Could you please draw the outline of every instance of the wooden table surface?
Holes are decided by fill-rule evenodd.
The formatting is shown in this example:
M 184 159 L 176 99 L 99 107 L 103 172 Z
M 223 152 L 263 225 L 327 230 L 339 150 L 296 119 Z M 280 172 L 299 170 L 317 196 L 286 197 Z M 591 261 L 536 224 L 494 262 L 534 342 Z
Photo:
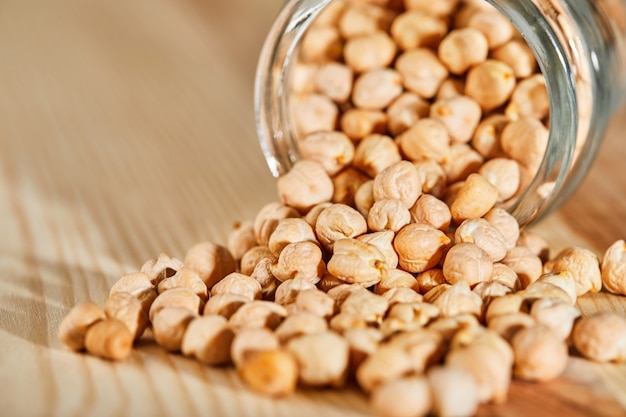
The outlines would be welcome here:
M 282 1 L 278 0 L 134 0 L 130 1 L 80 0 L 3 0 L 0 7 L 0 416 L 35 416 L 363 416 L 370 415 L 364 398 L 352 388 L 337 392 L 307 390 L 277 402 L 246 390 L 232 370 L 210 369 L 182 356 L 167 354 L 154 344 L 141 344 L 126 362 L 113 363 L 67 351 L 57 340 L 57 326 L 73 304 L 89 299 L 103 304 L 109 287 L 120 275 L 137 270 L 143 262 L 163 251 L 182 258 L 187 248 L 201 240 L 224 242 L 231 223 L 252 218 L 261 205 L 276 199 L 275 187 L 256 140 L 252 103 L 254 69 L 262 41 Z M 534 229 L 549 240 L 555 250 L 572 243 L 588 246 L 599 254 L 613 241 L 626 236 L 626 177 L 625 108 L 617 116 L 592 171 L 574 196 L 562 208 Z M 507 406 L 481 408 L 480 416 L 550 416 L 560 412 L 568 416 L 617 416 L 626 414 L 626 365 L 595 365 L 573 358 L 563 378 L 543 385 L 513 383 Z M 625 299 L 604 294 L 581 299 L 580 306 L 585 313 L 606 308 L 626 314 Z

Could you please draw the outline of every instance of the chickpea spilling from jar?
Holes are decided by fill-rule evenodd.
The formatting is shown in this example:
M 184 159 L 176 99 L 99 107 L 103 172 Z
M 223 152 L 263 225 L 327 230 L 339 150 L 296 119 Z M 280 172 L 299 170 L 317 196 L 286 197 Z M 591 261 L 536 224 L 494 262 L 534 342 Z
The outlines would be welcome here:
M 626 245 L 622 239 L 612 244 L 601 259 L 587 249 L 572 246 L 550 258 L 547 242 L 531 231 L 523 231 L 504 207 L 526 187 L 540 163 L 547 138 L 548 105 L 545 84 L 528 47 L 507 20 L 487 4 L 476 0 L 334 1 L 323 11 L 304 37 L 292 79 L 290 100 L 301 160 L 277 180 L 278 201 L 263 206 L 254 219 L 235 225 L 225 245 L 205 241 L 190 248 L 183 261 L 163 254 L 115 282 L 103 308 L 91 302 L 78 303 L 60 324 L 59 337 L 69 348 L 113 360 L 128 358 L 137 339 L 150 338 L 169 352 L 177 352 L 211 366 L 233 365 L 250 388 L 271 396 L 287 396 L 299 386 L 340 388 L 353 379 L 368 397 L 373 408 L 383 416 L 471 416 L 482 403 L 505 403 L 510 380 L 543 381 L 558 377 L 564 371 L 570 351 L 594 361 L 626 361 L 626 318 L 612 312 L 583 317 L 576 306 L 577 297 L 602 290 L 626 296 Z

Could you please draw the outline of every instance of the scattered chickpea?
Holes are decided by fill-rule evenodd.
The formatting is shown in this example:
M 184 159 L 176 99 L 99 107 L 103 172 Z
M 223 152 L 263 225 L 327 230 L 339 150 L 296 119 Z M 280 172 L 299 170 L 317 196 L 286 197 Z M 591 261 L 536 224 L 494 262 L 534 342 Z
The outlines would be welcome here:
M 354 199 L 356 192 L 360 185 L 370 180 L 370 177 L 364 174 L 359 170 L 353 167 L 349 167 L 340 172 L 332 178 L 334 190 L 332 200 L 333 203 L 349 205 L 350 207 L 354 206 Z
M 106 319 L 104 311 L 97 304 L 90 302 L 83 302 L 75 305 L 65 317 L 62 321 L 59 327 L 58 334 L 60 341 L 74 351 L 79 351 L 85 348 L 85 335 L 89 327 L 97 322 Z
M 376 246 L 354 239 L 341 239 L 335 242 L 333 255 L 327 264 L 327 268 L 330 273 L 336 277 L 348 283 L 357 283 L 365 288 L 374 285 L 380 281 L 387 266 L 384 256 Z
M 151 306 L 149 312 L 149 318 L 152 323 L 156 314 L 162 309 L 172 307 L 177 307 L 185 309 L 194 314 L 198 314 L 203 304 L 202 299 L 190 289 L 185 287 L 177 287 L 161 293 L 154 301 Z
M 286 317 L 275 330 L 275 334 L 279 341 L 283 344 L 287 342 L 291 339 L 302 335 L 322 332 L 328 330 L 328 323 L 323 317 L 312 313 L 302 311 L 291 314 Z
M 482 176 L 479 174 L 470 174 L 465 181 L 463 185 L 459 190 L 450 207 L 452 217 L 455 222 L 460 223 L 465 220 L 481 217 L 489 212 L 496 202 L 498 197 L 498 190 Z
M 164 253 L 160 253 L 157 258 L 145 262 L 141 267 L 140 271 L 146 274 L 153 285 L 157 285 L 162 280 L 173 275 L 179 269 L 184 266 L 183 262 L 176 258 L 173 258 Z
M 600 362 L 621 362 L 626 361 L 626 318 L 613 312 L 603 312 L 584 317 L 575 324 L 572 334 L 574 345 L 580 354 L 589 359 Z
M 198 273 L 191 269 L 186 267 L 181 267 L 175 274 L 170 277 L 164 279 L 157 285 L 158 294 L 174 288 L 184 287 L 190 289 L 204 301 L 208 300 L 208 293 L 206 285 Z
M 302 158 L 318 162 L 329 176 L 335 175 L 347 166 L 353 161 L 355 150 L 354 144 L 345 133 L 336 131 L 317 131 L 306 136 L 301 139 L 298 144 L 299 151 Z
M 540 120 L 546 117 L 549 112 L 549 98 L 546 85 L 545 80 L 542 74 L 535 74 L 519 82 L 513 92 L 506 108 L 505 113 L 512 118 L 525 117 L 532 117 Z
M 553 333 L 551 329 L 542 325 L 536 325 L 521 329 L 516 333 L 511 340 L 511 344 L 515 356 L 514 375 L 524 380 L 537 381 L 544 381 L 556 378 L 562 374 L 567 364 L 568 354 L 568 347 L 564 342 Z
M 251 301 L 257 299 L 261 299 L 262 289 L 261 284 L 251 277 L 235 272 L 234 272 L 226 276 L 211 289 L 211 297 L 215 296 L 219 294 L 227 293 L 241 295 L 245 297 Z
M 430 368 L 426 375 L 430 384 L 431 388 L 433 408 L 433 413 L 437 416 L 444 417 L 467 416 L 474 415 L 479 405 L 478 396 L 478 391 L 472 375 L 461 367 L 447 366 L 435 366 Z
M 450 159 L 450 136 L 443 123 L 435 118 L 422 118 L 417 121 L 401 134 L 397 136 L 396 140 L 400 148 L 406 157 L 412 161 L 417 161 L 431 160 L 442 163 Z
M 243 329 L 260 328 L 266 328 L 275 329 L 287 315 L 285 308 L 278 304 L 264 300 L 255 300 L 241 306 L 228 320 L 229 327 L 236 332 Z
M 195 245 L 188 250 L 184 262 L 185 266 L 195 271 L 204 282 L 209 289 L 222 278 L 228 274 L 235 271 L 237 266 L 236 261 L 226 247 L 210 242 L 203 242 Z
M 559 298 L 551 298 L 547 297 L 535 300 L 532 304 L 530 311 L 530 315 L 538 322 L 551 329 L 555 336 L 564 341 L 568 339 L 571 333 L 575 320 L 581 316 L 580 311 L 574 306 L 566 302 Z
M 491 55 L 496 59 L 507 64 L 513 69 L 514 73 L 517 78 L 525 78 L 531 75 L 536 69 L 537 64 L 533 53 L 528 45 L 520 39 L 511 39 L 511 40 L 495 49 L 491 51 Z
M 441 199 L 444 193 L 447 182 L 447 177 L 443 167 L 435 161 L 430 160 L 426 160 L 414 164 L 422 180 L 422 190 L 424 194 L 429 194 L 440 199 Z
M 186 330 L 189 323 L 197 317 L 197 314 L 186 308 L 174 306 L 161 308 L 151 319 L 152 332 L 156 342 L 165 349 L 171 352 L 175 352 L 180 351 Z
M 132 294 L 119 292 L 114 294 L 107 299 L 104 309 L 106 316 L 120 321 L 125 325 L 131 334 L 134 340 L 138 339 L 144 332 L 148 324 L 148 312 L 144 309 L 140 300 L 133 296 Z
M 278 178 L 277 183 L 278 193 L 283 203 L 291 206 L 297 210 L 305 212 L 315 205 L 330 200 L 333 194 L 333 184 L 330 178 L 324 169 L 318 162 L 303 160 L 296 163 L 289 172 Z
M 444 99 L 439 99 L 432 104 L 430 110 L 430 117 L 442 122 L 446 129 L 452 141 L 456 143 L 468 143 L 471 139 L 475 130 L 479 123 L 482 115 L 482 111 L 480 106 L 473 98 L 463 95 L 453 97 Z
M 442 232 L 434 227 L 426 224 L 412 223 L 405 226 L 397 233 L 393 244 L 395 249 L 398 254 L 400 267 L 406 271 L 416 273 L 422 272 L 437 265 L 443 255 L 444 251 L 451 242 L 449 238 Z
M 435 95 L 441 84 L 448 75 L 448 70 L 438 58 L 434 52 L 426 48 L 419 48 L 409 50 L 401 54 L 396 60 L 395 67 L 402 77 L 404 87 L 408 90 L 414 92 L 423 98 L 427 99 L 431 98 Z
M 394 269 L 397 267 L 399 260 L 398 255 L 393 246 L 393 241 L 395 237 L 395 233 L 390 230 L 382 230 L 384 231 L 368 233 L 358 236 L 356 240 L 376 246 L 382 254 L 385 260 L 388 270 L 391 269 L 400 270 Z M 384 277 L 380 279 L 384 279 Z
M 373 69 L 362 74 L 356 79 L 352 93 L 352 101 L 354 105 L 360 108 L 374 110 L 381 110 L 385 108 L 403 92 L 402 81 L 400 74 L 396 71 L 391 69 Z
M 626 243 L 622 240 L 618 240 L 611 245 L 605 252 L 602 258 L 601 269 L 601 278 L 603 286 L 610 292 L 615 294 L 626 295 Z
M 321 212 L 316 223 L 315 230 L 317 238 L 327 250 L 331 250 L 337 240 L 359 236 L 367 231 L 367 225 L 366 221 L 358 211 L 348 205 L 342 204 L 333 204 Z
M 431 388 L 427 379 L 423 376 L 408 376 L 392 380 L 378 386 L 372 391 L 370 403 L 377 414 L 383 417 L 412 417 L 425 416 L 430 412 L 432 400 Z
M 227 293 L 219 293 L 211 297 L 204 306 L 203 315 L 221 315 L 228 319 L 243 305 L 251 301 L 251 299 L 247 296 L 239 294 Z
M 342 114 L 340 121 L 341 130 L 353 141 L 358 141 L 370 134 L 374 133 L 385 134 L 388 120 L 387 116 L 384 112 L 380 111 L 367 110 L 354 108 L 348 110 Z
M 228 320 L 222 316 L 218 315 L 205 315 L 191 320 L 186 329 L 182 340 L 181 347 L 182 353 L 188 356 L 193 356 L 201 362 L 211 365 L 217 365 L 229 363 L 231 360 L 231 346 L 233 342 L 234 334 L 232 330 L 228 325 Z
M 384 31 L 378 31 L 367 34 L 353 37 L 347 40 L 344 47 L 343 53 L 345 61 L 355 72 L 360 73 L 374 69 L 387 67 L 392 61 L 395 56 L 396 50 L 396 46 L 392 39 Z
M 445 257 L 442 269 L 446 282 L 453 284 L 457 282 L 464 281 L 472 286 L 480 282 L 487 281 L 491 279 L 493 272 L 493 262 L 487 253 L 473 243 L 459 243 L 450 248 Z
M 489 255 L 493 262 L 497 262 L 503 259 L 506 255 L 506 249 L 503 235 L 499 230 L 486 220 L 482 218 L 471 218 L 473 219 L 464 220 L 455 231 L 455 244 L 464 242 L 468 243 L 472 243 L 476 245 Z
M 412 126 L 421 118 L 427 117 L 430 112 L 430 106 L 429 102 L 423 99 L 415 93 L 405 92 L 393 101 L 389 106 L 386 111 L 388 118 L 388 130 L 392 135 L 397 136 L 404 132 Z
M 536 281 L 542 274 L 542 264 L 540 258 L 527 248 L 522 246 L 517 246 L 508 251 L 506 256 L 501 262 L 513 270 L 517 274 L 522 289 L 528 287 L 531 283 Z
M 409 212 L 413 222 L 428 224 L 442 231 L 446 231 L 450 225 L 451 221 L 451 215 L 449 207 L 442 201 L 430 194 L 422 194 L 411 208 Z
M 294 356 L 299 367 L 299 379 L 304 385 L 313 386 L 327 386 L 340 387 L 344 385 L 347 376 L 347 372 L 349 356 L 349 346 L 345 339 L 331 331 L 321 332 L 303 335 L 292 339 L 286 345 L 287 350 Z
M 267 246 L 271 235 L 277 226 L 278 222 L 285 218 L 301 217 L 297 210 L 280 202 L 271 202 L 262 207 L 256 216 L 253 224 L 255 235 L 258 245 L 263 246 Z M 254 267 L 253 265 L 248 272 L 242 270 L 241 272 L 245 274 L 249 273 Z M 244 263 L 242 258 L 242 260 L 242 266 Z
M 403 160 L 392 165 L 383 170 L 374 178 L 373 191 L 374 201 L 385 199 L 395 199 L 401 201 L 407 209 L 413 206 L 421 193 L 421 178 L 416 168 L 411 162 Z
M 602 283 L 600 267 L 598 258 L 591 250 L 578 247 L 563 248 L 553 259 L 548 261 L 543 267 L 543 273 L 554 272 L 569 271 L 573 276 L 576 283 L 576 291 L 578 296 L 582 295 L 588 292 L 598 292 L 602 287 Z
M 296 388 L 298 377 L 297 363 L 291 354 L 283 350 L 267 350 L 259 353 L 249 360 L 242 366 L 238 370 L 239 374 L 249 387 L 263 394 L 275 397 L 280 397 L 288 395 L 294 392 Z
M 448 29 L 446 23 L 441 19 L 430 14 L 415 10 L 409 10 L 396 17 L 391 25 L 390 32 L 395 42 L 401 50 L 409 50 L 421 47 L 433 47 L 437 45 L 445 35 Z
M 302 278 L 307 280 L 314 284 L 320 280 L 324 273 L 325 265 L 322 256 L 322 252 L 318 245 L 310 241 L 304 241 L 291 243 L 285 246 L 277 260 L 271 266 L 271 272 L 274 277 L 282 282 L 296 278 Z
M 439 285 L 446 283 L 446 281 L 442 270 L 437 268 L 432 268 L 418 274 L 416 278 L 419 288 L 419 294 L 425 294 L 433 288 Z
M 314 78 L 314 82 L 317 90 L 332 100 L 338 103 L 343 103 L 348 100 L 352 91 L 353 77 L 353 71 L 347 66 L 343 64 L 335 62 L 326 62 L 317 71 Z
M 270 330 L 265 328 L 255 328 L 251 329 L 244 329 L 235 334 L 230 343 L 230 359 L 238 370 L 242 367 L 251 359 L 258 354 L 264 351 L 271 351 L 279 349 L 280 343 L 276 334 Z M 224 327 L 225 321 L 220 320 L 218 326 Z M 226 342 L 229 337 L 225 337 Z M 184 343 L 183 345 L 183 353 L 184 351 Z M 194 329 L 189 329 L 189 331 Z
M 516 85 L 516 79 L 512 68 L 500 61 L 488 59 L 473 67 L 468 71 L 465 86 L 465 94 L 474 99 L 478 102 L 484 111 L 490 111 L 504 104 L 510 97 Z
M 398 162 L 402 159 L 397 145 L 391 137 L 379 134 L 367 134 L 358 144 L 355 151 L 353 165 L 357 168 L 373 178 L 379 173 L 390 166 Z
M 87 352 L 93 355 L 112 360 L 124 360 L 129 356 L 132 350 L 133 336 L 126 326 L 120 321 L 112 318 L 108 318 L 96 322 L 87 328 L 84 341 Z
M 460 75 L 466 72 L 469 68 L 486 60 L 489 51 L 487 39 L 482 32 L 475 28 L 467 27 L 468 28 L 455 29 L 447 33 L 438 45 L 438 55 L 441 61 L 447 66 L 449 71 L 456 75 Z

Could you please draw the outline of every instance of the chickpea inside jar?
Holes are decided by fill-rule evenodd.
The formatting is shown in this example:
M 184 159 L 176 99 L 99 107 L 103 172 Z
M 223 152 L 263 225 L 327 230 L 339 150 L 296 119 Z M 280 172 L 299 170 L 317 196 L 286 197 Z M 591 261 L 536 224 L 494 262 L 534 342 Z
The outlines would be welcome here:
M 488 0 L 290 0 L 284 5 L 266 40 L 257 71 L 255 105 L 259 140 L 271 172 L 279 178 L 279 195 L 304 213 L 318 203 L 329 201 L 349 205 L 367 217 L 374 203 L 387 199 L 400 200 L 415 220 L 424 204 L 434 205 L 444 214 L 435 227 L 446 233 L 470 218 L 482 217 L 495 207 L 510 212 L 522 227 L 539 219 L 561 204 L 582 180 L 593 159 L 611 115 L 623 99 L 626 85 L 626 14 L 623 0 L 590 0 L 574 3 L 568 0 L 530 1 Z M 289 173 L 310 178 L 312 188 L 290 189 Z M 386 182 L 378 178 L 386 172 Z

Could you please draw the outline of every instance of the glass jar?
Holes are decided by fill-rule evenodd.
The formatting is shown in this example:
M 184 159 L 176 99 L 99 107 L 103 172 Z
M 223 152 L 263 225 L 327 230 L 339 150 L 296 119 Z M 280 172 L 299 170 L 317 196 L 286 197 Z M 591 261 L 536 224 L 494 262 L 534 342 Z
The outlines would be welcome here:
M 533 180 L 508 208 L 522 225 L 535 221 L 560 205 L 580 183 L 594 158 L 609 120 L 624 97 L 626 89 L 626 0 L 487 0 L 513 23 L 530 47 L 545 78 L 549 99 L 549 138 L 542 162 Z M 282 9 L 270 31 L 261 54 L 257 71 L 255 90 L 255 105 L 257 129 L 262 150 L 272 173 L 275 177 L 288 170 L 300 158 L 289 113 L 289 85 L 300 42 L 309 25 L 332 0 L 288 0 Z

